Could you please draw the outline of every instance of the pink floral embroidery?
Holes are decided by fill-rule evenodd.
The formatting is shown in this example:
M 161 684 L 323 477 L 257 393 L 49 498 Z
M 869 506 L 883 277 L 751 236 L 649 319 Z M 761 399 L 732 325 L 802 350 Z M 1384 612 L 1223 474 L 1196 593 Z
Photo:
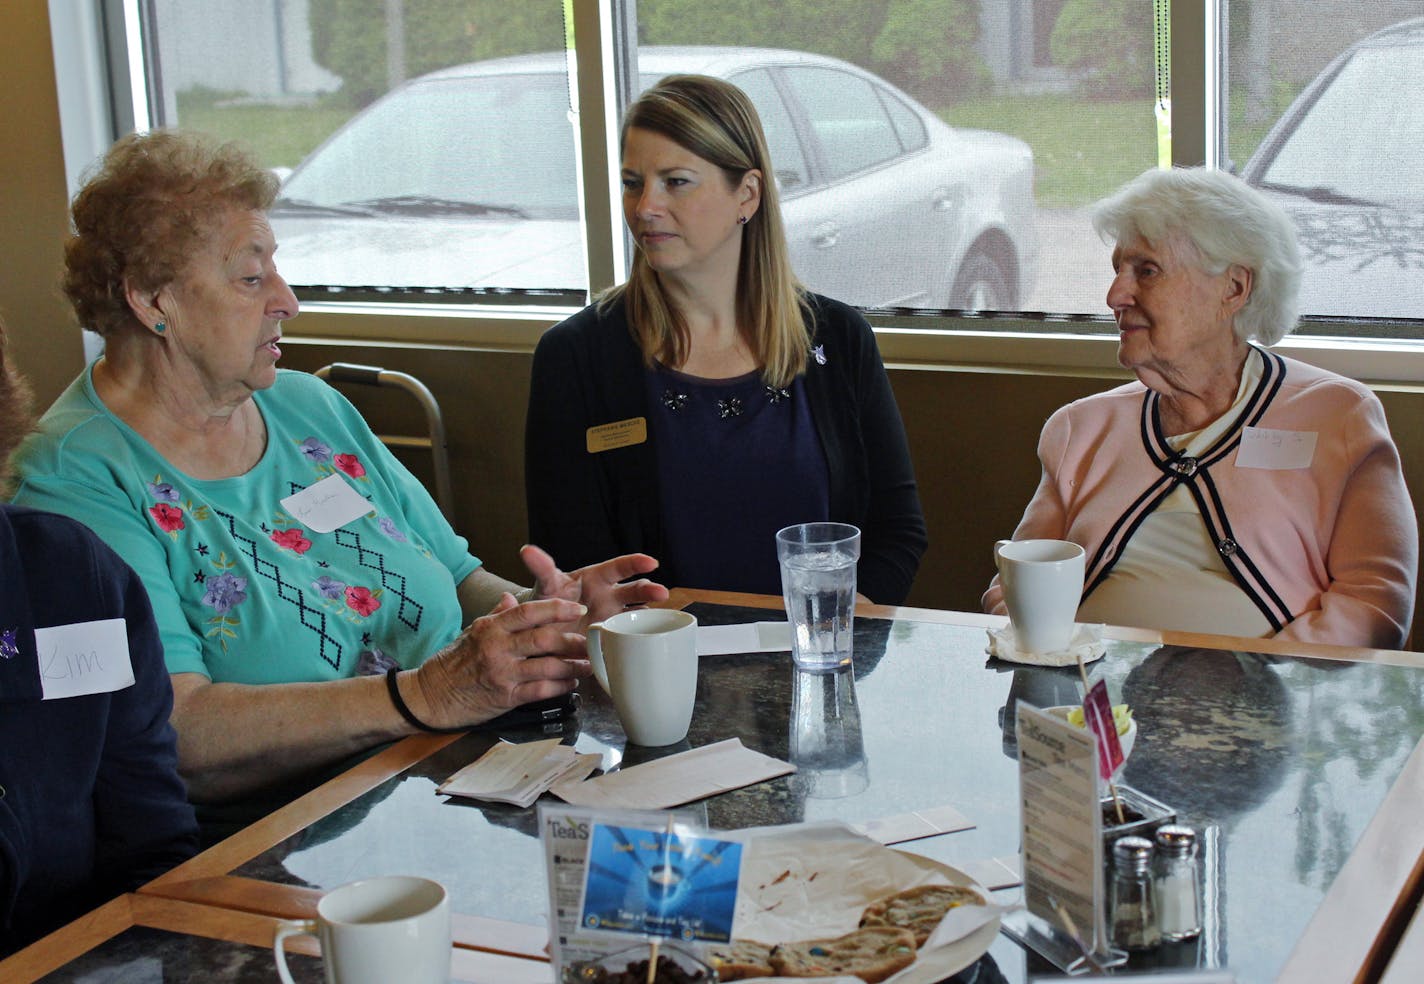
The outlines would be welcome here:
M 149 512 L 162 530 L 172 533 L 184 528 L 184 522 L 182 510 L 165 503 L 159 503 L 149 508 Z
M 298 554 L 303 554 L 311 548 L 312 543 L 297 527 L 273 531 L 270 536 L 273 542 L 280 547 L 291 550 Z
M 336 468 L 353 478 L 360 478 L 366 475 L 366 470 L 355 454 L 343 453 L 335 455 L 333 462 Z
M 348 586 L 345 590 L 345 597 L 347 606 L 363 617 L 367 617 L 382 606 L 380 601 L 374 597 L 369 589 L 364 587 Z

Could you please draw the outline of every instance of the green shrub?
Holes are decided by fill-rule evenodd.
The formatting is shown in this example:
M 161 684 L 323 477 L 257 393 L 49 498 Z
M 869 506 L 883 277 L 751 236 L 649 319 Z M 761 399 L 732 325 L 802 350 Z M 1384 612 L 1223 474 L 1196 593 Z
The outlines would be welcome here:
M 403 0 L 407 78 L 470 61 L 561 48 L 565 36 L 561 5 L 548 2 L 513 2 L 509 0 Z M 343 92 L 357 105 L 366 105 L 388 88 L 385 4 L 371 0 L 310 0 L 314 56 L 318 63 L 343 79 Z
M 1064 67 L 1085 72 L 1087 76 L 1080 88 L 1082 94 L 1091 98 L 1113 99 L 1154 96 L 1154 59 L 1153 4 L 1147 0 L 1067 0 L 1055 24 L 1050 41 L 1050 52 L 1055 63 Z
M 728 0 L 711 6 L 703 0 L 639 0 L 639 36 L 645 44 L 723 45 L 772 47 L 807 51 L 842 59 L 871 70 L 916 95 L 942 98 L 945 91 L 964 93 L 976 91 L 987 77 L 987 70 L 972 45 L 979 33 L 977 0 L 809 0 L 770 2 L 766 0 Z

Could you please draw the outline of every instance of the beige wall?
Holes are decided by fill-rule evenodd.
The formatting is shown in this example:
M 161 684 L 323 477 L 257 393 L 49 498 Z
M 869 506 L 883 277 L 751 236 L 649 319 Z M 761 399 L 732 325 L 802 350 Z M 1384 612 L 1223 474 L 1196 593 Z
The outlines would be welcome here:
M 990 543 L 1012 530 L 1038 477 L 1034 451 L 1039 427 L 1050 412 L 1067 401 L 1113 384 L 1110 373 L 1041 373 L 946 367 L 891 370 L 892 381 L 906 422 L 930 529 L 931 547 L 910 600 L 916 605 L 973 610 L 991 573 Z M 10 321 L 15 360 L 28 372 L 43 402 L 50 401 L 81 367 L 81 342 L 56 288 L 67 205 L 45 0 L 18 0 L 7 5 L 0 37 L 0 108 L 0 216 L 0 309 Z M 526 534 L 523 488 L 523 422 L 529 364 L 528 353 L 302 340 L 300 319 L 290 325 L 283 365 L 310 370 L 339 359 L 410 371 L 431 385 L 447 416 L 458 505 L 456 525 L 494 570 L 518 576 L 517 549 Z M 1417 503 L 1424 500 L 1424 391 L 1417 387 L 1393 387 L 1381 391 Z M 398 395 L 378 394 L 382 406 L 357 393 L 382 429 L 424 431 L 416 406 Z M 419 474 L 428 475 L 427 459 L 415 454 L 409 461 Z
M 41 401 L 51 401 L 82 364 L 82 343 L 72 317 L 56 286 L 66 225 L 67 199 L 47 9 L 43 0 L 14 0 L 5 7 L 0 35 L 0 129 L 0 245 L 0 313 L 9 327 L 11 356 L 27 372 Z

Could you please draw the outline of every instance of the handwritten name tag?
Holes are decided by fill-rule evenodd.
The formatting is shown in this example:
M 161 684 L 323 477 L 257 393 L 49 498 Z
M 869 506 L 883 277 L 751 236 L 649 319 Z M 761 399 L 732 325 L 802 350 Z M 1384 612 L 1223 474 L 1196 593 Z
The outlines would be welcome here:
M 50 700 L 118 691 L 135 684 L 127 639 L 126 622 L 122 617 L 36 629 L 35 635 L 43 699 Z
M 588 453 L 593 454 L 646 442 L 647 438 L 646 418 L 641 416 L 587 428 L 586 433 L 586 445 Z
M 325 534 L 333 531 L 371 512 L 373 508 L 372 503 L 359 493 L 340 474 L 333 474 L 309 487 L 281 500 L 281 505 L 297 520 L 313 532 Z
M 1288 470 L 1310 468 L 1317 441 L 1317 433 L 1249 427 L 1243 428 L 1241 443 L 1236 458 L 1236 467 L 1276 470 Z

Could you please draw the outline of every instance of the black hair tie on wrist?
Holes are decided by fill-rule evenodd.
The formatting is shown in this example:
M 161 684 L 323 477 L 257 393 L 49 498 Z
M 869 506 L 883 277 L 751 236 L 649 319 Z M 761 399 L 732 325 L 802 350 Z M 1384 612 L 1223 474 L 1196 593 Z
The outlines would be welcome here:
M 398 688 L 397 675 L 401 667 L 390 667 L 386 674 L 386 681 L 391 700 L 396 709 L 409 724 L 423 732 L 446 734 L 464 732 L 469 728 L 443 728 L 430 726 L 417 718 L 404 701 Z

